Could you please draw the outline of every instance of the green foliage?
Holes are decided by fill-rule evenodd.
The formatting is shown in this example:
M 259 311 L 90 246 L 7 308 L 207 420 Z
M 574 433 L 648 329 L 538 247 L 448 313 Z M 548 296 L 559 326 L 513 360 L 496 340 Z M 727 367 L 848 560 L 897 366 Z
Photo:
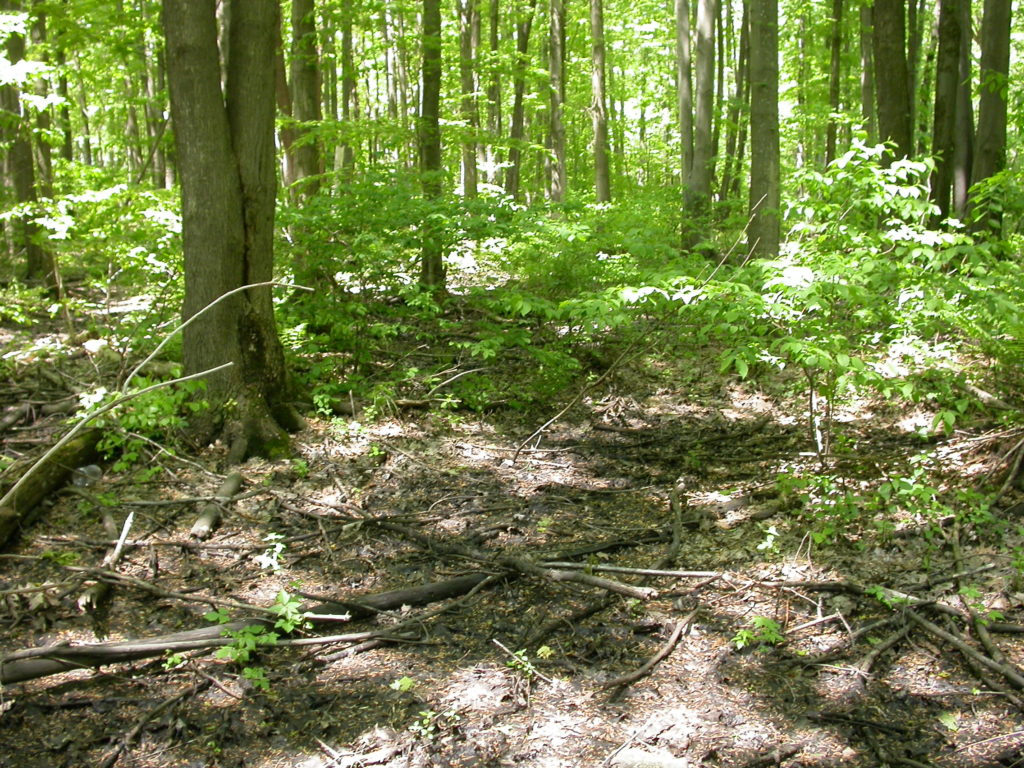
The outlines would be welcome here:
M 754 646 L 762 647 L 779 645 L 785 642 L 785 637 L 778 622 L 770 618 L 762 616 L 754 616 L 750 622 L 750 626 L 739 630 L 731 641 L 738 650 Z
M 194 380 L 154 390 L 135 399 L 97 420 L 97 426 L 106 427 L 98 448 L 107 458 L 114 458 L 113 472 L 127 471 L 143 458 L 146 444 L 151 441 L 159 443 L 169 450 L 177 433 L 186 426 L 188 416 L 205 410 L 209 405 L 197 397 L 205 388 L 205 382 Z M 87 408 L 99 408 L 121 396 L 101 388 L 82 399 Z M 139 390 L 155 383 L 144 377 L 137 377 L 134 383 Z

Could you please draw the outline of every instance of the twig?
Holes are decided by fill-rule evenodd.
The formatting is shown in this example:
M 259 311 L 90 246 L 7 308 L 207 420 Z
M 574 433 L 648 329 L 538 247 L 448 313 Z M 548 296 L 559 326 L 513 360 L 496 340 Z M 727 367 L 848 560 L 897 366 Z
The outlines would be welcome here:
M 111 768 L 141 733 L 148 723 L 167 709 L 188 697 L 197 694 L 211 685 L 211 681 L 204 680 L 162 702 L 153 708 L 142 717 L 137 724 L 119 739 L 117 744 L 103 756 L 99 764 L 99 768 Z
M 1024 689 L 1024 675 L 1008 664 L 1002 664 L 980 653 L 959 638 L 925 619 L 913 610 L 909 610 L 905 613 L 911 620 L 932 634 L 952 645 L 963 654 L 969 657 L 987 668 L 1000 674 L 1017 688 Z
M 525 661 L 522 658 L 514 653 L 497 639 L 492 638 L 492 643 L 498 647 L 509 656 L 513 663 L 522 663 Z M 555 683 L 552 679 L 534 668 L 532 668 L 529 673 L 544 680 L 549 683 Z
M 649 674 L 654 668 L 658 664 L 670 654 L 682 636 L 684 630 L 688 631 L 697 612 L 693 611 L 676 623 L 671 635 L 654 656 L 638 669 L 630 673 L 606 681 L 601 684 L 601 688 L 617 687 L 631 684 Z
M 541 562 L 540 567 L 549 568 L 561 568 L 571 570 L 589 570 L 597 572 L 619 573 L 636 575 L 681 578 L 699 578 L 722 577 L 725 573 L 714 571 L 684 571 L 638 568 L 556 561 Z

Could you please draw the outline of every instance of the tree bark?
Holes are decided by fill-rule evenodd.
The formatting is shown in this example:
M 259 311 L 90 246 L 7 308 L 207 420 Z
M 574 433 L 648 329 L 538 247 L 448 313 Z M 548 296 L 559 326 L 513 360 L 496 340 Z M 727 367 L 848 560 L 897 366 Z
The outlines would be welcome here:
M 499 184 L 498 168 L 501 158 L 495 142 L 502 134 L 502 104 L 501 71 L 498 65 L 500 46 L 500 0 L 490 0 L 489 12 L 488 40 L 490 77 L 487 90 L 487 125 L 490 138 L 487 148 L 487 166 L 486 179 L 493 184 Z
M 276 180 L 274 164 L 274 56 L 278 5 L 272 0 L 237 0 L 231 10 L 228 47 L 232 53 L 226 67 L 226 94 L 221 90 L 215 0 L 165 0 L 163 12 L 171 103 L 182 192 L 185 289 L 183 316 L 186 321 L 233 290 L 272 280 L 274 211 Z M 183 359 L 185 374 L 198 373 L 231 362 L 231 367 L 208 377 L 207 399 L 214 406 L 192 424 L 198 440 L 209 440 L 221 429 L 234 444 L 246 443 L 246 453 L 276 454 L 284 450 L 288 441 L 281 427 L 293 428 L 299 425 L 287 402 L 288 387 L 283 352 L 276 329 L 269 286 L 236 291 L 191 323 L 183 330 Z
M 837 115 L 841 107 L 842 55 L 843 0 L 832 0 L 832 14 L 830 30 L 830 38 L 829 103 L 832 115 Z M 827 127 L 826 138 L 825 165 L 829 164 L 836 158 L 836 152 L 838 125 L 834 116 L 830 116 Z
M 859 31 L 861 74 L 860 83 L 861 116 L 869 145 L 877 141 L 877 117 L 875 103 L 875 69 L 873 47 L 873 23 L 874 11 L 873 6 L 862 0 L 860 7 L 860 26 Z
M 606 96 L 606 63 L 603 6 L 602 0 L 590 0 L 590 21 L 592 41 L 592 75 L 591 80 L 592 100 L 591 104 L 594 139 L 595 183 L 595 195 L 598 203 L 611 201 L 611 186 L 609 165 L 607 101 Z
M 457 0 L 460 27 L 459 31 L 460 51 L 459 71 L 461 92 L 460 107 L 462 119 L 465 124 L 466 135 L 462 142 L 461 151 L 462 184 L 464 198 L 475 198 L 478 192 L 477 137 L 479 130 L 479 114 L 476 96 L 476 47 L 474 37 L 475 19 L 479 18 L 479 0 Z
M 514 64 L 513 85 L 513 107 L 510 130 L 509 151 L 509 166 L 506 171 L 505 180 L 505 192 L 515 200 L 520 198 L 520 188 L 522 157 L 525 133 L 525 78 L 528 65 L 529 39 L 538 0 L 530 0 L 528 7 L 516 26 L 516 59 Z
M 712 125 L 714 109 L 714 67 L 715 59 L 714 30 L 718 0 L 698 0 L 696 58 L 695 66 L 696 106 L 694 125 L 694 144 L 693 161 L 689 177 L 685 185 L 687 203 L 693 213 L 699 215 L 708 209 L 710 203 L 711 183 L 714 167 L 714 156 L 712 142 Z
M 906 47 L 906 0 L 875 0 L 873 14 L 873 44 L 874 64 L 877 72 L 885 73 L 884 77 L 877 78 L 875 83 L 879 140 L 895 144 L 895 157 L 906 157 L 912 155 L 911 95 L 908 88 L 909 75 Z
M 1009 87 L 1009 74 L 1011 7 L 1010 0 L 985 0 L 981 36 L 981 58 L 979 74 L 980 88 L 978 119 L 971 183 L 976 184 L 992 177 L 1006 167 L 1007 117 L 1007 102 Z M 974 223 L 977 231 L 987 230 L 999 237 L 1002 227 L 1002 213 L 994 208 L 987 211 L 984 219 Z
M 551 153 L 549 159 L 549 199 L 554 202 L 563 202 L 567 189 L 566 152 L 566 137 L 563 116 L 564 87 L 565 37 L 565 15 L 564 0 L 549 0 L 549 65 L 550 83 L 549 106 L 549 136 Z
M 14 200 L 31 211 L 12 219 L 12 239 L 15 252 L 24 258 L 25 280 L 29 283 L 43 286 L 52 292 L 56 292 L 57 282 L 56 269 L 52 254 L 41 245 L 41 228 L 34 221 L 36 213 L 32 211 L 37 201 L 37 182 L 31 133 L 30 115 L 23 109 L 19 88 L 13 84 L 0 85 L 0 134 L 6 140 L 8 147 L 4 161 L 4 171 L 13 188 Z M 13 30 L 6 39 L 6 59 L 14 66 L 25 58 L 26 45 L 24 36 Z M 0 11 L 19 11 L 21 6 L 12 0 L 1 0 Z
M 961 0 L 940 0 L 938 31 L 938 48 L 936 60 L 935 91 L 931 152 L 936 161 L 931 180 L 931 196 L 939 208 L 941 219 L 950 216 L 954 160 L 954 139 L 956 123 L 957 97 L 961 41 Z
M 773 258 L 778 255 L 780 240 L 780 178 L 778 88 L 778 0 L 750 0 L 751 41 L 750 64 L 751 98 L 751 173 L 749 202 L 748 251 L 755 257 Z
M 320 79 L 315 8 L 315 0 L 292 0 L 291 23 L 292 31 L 291 54 L 291 89 L 292 115 L 297 123 L 293 148 L 294 162 L 293 198 L 297 201 L 305 200 L 315 195 L 320 187 L 321 160 L 318 142 L 311 135 L 322 118 L 320 94 Z
M 685 185 L 690 177 L 693 164 L 694 142 L 693 113 L 693 101 L 691 69 L 690 13 L 688 0 L 675 0 L 676 44 L 676 71 L 677 105 L 681 147 L 681 181 Z
M 421 181 L 424 198 L 431 203 L 439 202 L 443 192 L 442 176 L 443 172 L 439 116 L 442 68 L 441 23 L 440 0 L 423 0 L 421 106 L 418 124 Z M 422 224 L 420 285 L 436 294 L 442 293 L 445 286 L 442 234 L 434 216 L 427 211 Z
M 970 0 L 960 0 L 960 26 L 961 30 L 956 113 L 954 136 L 952 208 L 956 217 L 962 220 L 966 218 L 974 150 L 974 112 L 972 88 L 972 17 Z

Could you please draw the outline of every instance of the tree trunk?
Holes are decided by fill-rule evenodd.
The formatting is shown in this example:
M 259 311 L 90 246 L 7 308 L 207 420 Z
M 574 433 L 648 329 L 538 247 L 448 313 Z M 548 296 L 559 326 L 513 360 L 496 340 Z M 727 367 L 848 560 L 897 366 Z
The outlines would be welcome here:
M 685 185 L 687 203 L 694 214 L 698 215 L 706 211 L 710 203 L 711 181 L 714 168 L 714 159 L 712 141 L 712 125 L 714 109 L 714 61 L 715 57 L 714 30 L 718 0 L 698 0 L 697 23 L 696 62 L 695 68 L 696 106 L 694 125 L 694 153 L 690 175 Z
M 564 0 L 550 0 L 549 6 L 550 11 L 549 62 L 550 84 L 549 136 L 551 153 L 550 158 L 549 199 L 556 203 L 564 200 L 567 187 L 565 129 L 563 119 L 565 45 L 565 17 Z
M 226 66 L 226 94 L 222 91 L 215 0 L 164 0 L 163 13 L 170 92 L 182 194 L 185 288 L 183 316 L 187 321 L 216 300 L 242 287 L 271 280 L 276 175 L 274 165 L 274 56 L 278 9 L 275 0 L 239 0 L 231 10 L 229 29 L 230 58 Z M 195 373 L 228 363 L 232 366 L 208 377 L 206 397 L 213 407 L 193 423 L 194 435 L 206 441 L 222 430 L 239 455 L 279 453 L 288 445 L 282 426 L 293 428 L 299 425 L 287 402 L 288 391 L 283 352 L 276 330 L 269 286 L 240 290 L 217 304 L 183 329 L 183 360 L 185 373 Z
M 592 45 L 592 101 L 591 105 L 594 140 L 595 180 L 595 194 L 598 203 L 611 201 L 611 189 L 609 163 L 608 136 L 608 122 L 606 106 L 606 65 L 603 8 L 602 0 L 590 0 L 590 14 Z
M 830 33 L 829 105 L 833 115 L 838 114 L 841 104 L 841 79 L 843 8 L 843 0 L 832 0 L 832 15 Z M 838 126 L 835 117 L 830 116 L 827 128 L 826 139 L 825 166 L 829 165 L 836 157 L 837 134 Z
M 956 123 L 954 133 L 952 209 L 955 216 L 962 220 L 966 219 L 974 149 L 974 111 L 972 89 L 972 17 L 970 0 L 960 0 L 960 25 L 961 29 L 956 112 Z
M 950 215 L 954 159 L 954 134 L 956 122 L 957 95 L 961 40 L 961 0 L 940 0 L 935 82 L 935 98 L 933 114 L 932 146 L 931 151 L 936 163 L 931 179 L 931 196 L 940 210 L 940 216 L 944 219 Z
M 460 54 L 459 69 L 461 93 L 460 108 L 462 119 L 465 124 L 466 135 L 462 142 L 461 151 L 462 180 L 463 194 L 465 198 L 476 198 L 478 190 L 477 145 L 477 136 L 479 129 L 479 116 L 476 95 L 476 49 L 474 38 L 475 19 L 479 16 L 479 0 L 457 0 L 460 28 Z
M 735 87 L 729 107 L 725 157 L 720 195 L 723 200 L 738 196 L 739 170 L 742 166 L 744 151 L 746 122 L 749 102 L 749 2 L 743 0 L 739 42 L 735 67 Z
M 874 64 L 877 72 L 885 73 L 884 77 L 877 78 L 875 83 L 879 140 L 894 143 L 896 157 L 906 157 L 912 154 L 911 96 L 908 87 L 909 78 L 906 45 L 905 0 L 875 0 L 873 15 L 873 44 Z
M 439 202 L 443 192 L 442 176 L 443 172 L 439 116 L 442 67 L 441 23 L 440 0 L 423 0 L 421 106 L 418 124 L 421 181 L 424 198 L 432 204 Z M 432 211 L 426 211 L 420 226 L 422 236 L 420 285 L 435 294 L 443 292 L 445 285 L 442 234 Z
M 500 0 L 490 0 L 488 37 L 490 77 L 487 92 L 487 124 L 490 140 L 487 149 L 487 166 L 486 179 L 493 184 L 499 184 L 498 168 L 501 160 L 496 144 L 496 139 L 502 135 L 502 106 L 501 71 L 498 65 L 500 46 Z
M 693 164 L 694 142 L 693 113 L 693 101 L 691 71 L 690 15 L 688 0 L 675 0 L 676 42 L 676 69 L 677 107 L 681 146 L 681 178 L 684 185 L 689 181 Z
M 861 0 L 860 13 L 860 27 L 859 31 L 860 47 L 861 77 L 860 84 L 861 114 L 868 143 L 873 145 L 877 139 L 877 118 L 875 104 L 875 69 L 873 47 L 873 26 L 874 8 L 865 1 Z
M 33 210 L 37 200 L 36 179 L 29 116 L 22 108 L 21 96 L 16 84 L 0 85 L 0 131 L 8 146 L 5 159 L 5 175 L 11 180 L 15 201 L 28 211 L 12 220 L 12 240 L 16 252 L 24 257 L 26 282 L 41 285 L 52 291 L 56 291 L 57 279 L 53 255 L 40 244 L 41 230 L 33 218 L 38 214 Z M 6 43 L 7 60 L 14 66 L 25 58 L 25 37 L 16 31 L 10 31 Z M 1 0 L 0 11 L 20 11 L 18 3 L 7 0 Z
M 1011 6 L 1010 0 L 985 0 L 981 37 L 981 58 L 979 74 L 980 89 L 978 119 L 971 179 L 972 185 L 990 178 L 1006 168 L 1007 116 L 1007 103 L 1009 88 L 1009 73 Z M 988 230 L 998 237 L 1002 229 L 1002 212 L 998 207 L 992 207 L 974 224 L 977 231 Z
M 778 0 L 750 0 L 750 10 L 751 152 L 751 173 L 749 203 L 748 250 L 754 257 L 773 258 L 778 255 L 780 240 L 780 166 L 778 96 Z
M 297 123 L 293 148 L 294 162 L 294 198 L 297 202 L 316 195 L 320 185 L 321 163 L 318 141 L 310 135 L 322 118 L 321 112 L 319 62 L 315 21 L 315 0 L 292 0 L 291 84 L 292 115 Z
M 352 9 L 350 3 L 343 3 L 341 11 L 342 15 L 341 32 L 341 57 L 342 71 L 341 118 L 347 129 L 348 135 L 352 135 L 351 127 L 355 112 L 356 78 L 353 50 L 353 26 Z M 355 164 L 355 148 L 351 140 L 346 139 L 341 146 L 342 168 L 344 178 L 350 178 L 354 170 Z
M 509 166 L 506 171 L 505 182 L 505 192 L 515 200 L 519 200 L 522 158 L 525 133 L 525 78 L 528 65 L 529 39 L 536 8 L 537 0 L 531 0 L 524 16 L 517 25 L 516 34 L 516 59 L 514 67 L 513 84 L 514 93 L 509 146 Z

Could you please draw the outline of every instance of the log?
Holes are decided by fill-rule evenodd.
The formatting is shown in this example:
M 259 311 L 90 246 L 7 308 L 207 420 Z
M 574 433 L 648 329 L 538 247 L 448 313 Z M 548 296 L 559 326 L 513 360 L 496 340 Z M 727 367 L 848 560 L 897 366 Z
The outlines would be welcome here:
M 17 532 L 32 523 L 38 514 L 38 507 L 43 500 L 64 485 L 75 468 L 93 462 L 97 457 L 97 445 L 102 434 L 100 429 L 86 429 L 45 459 L 36 467 L 37 459 L 27 459 L 16 463 L 4 474 L 0 495 L 6 502 L 0 509 L 0 548 L 4 547 Z M 8 499 L 10 488 L 31 472 L 14 496 Z
M 225 623 L 151 638 L 103 643 L 45 646 L 14 652 L 0 659 L 0 685 L 25 681 L 76 669 L 98 667 L 109 664 L 162 656 L 167 652 L 179 652 L 226 646 L 234 641 L 224 633 L 255 625 L 273 628 L 273 619 L 253 616 Z M 317 618 L 317 614 L 333 613 L 340 606 L 349 611 L 352 619 L 374 616 L 381 611 L 398 609 L 405 605 L 421 605 L 466 594 L 489 577 L 486 573 L 473 573 L 443 581 L 369 596 L 355 600 L 344 599 L 307 605 L 301 610 L 312 615 L 309 620 L 314 624 L 336 624 L 337 616 Z

